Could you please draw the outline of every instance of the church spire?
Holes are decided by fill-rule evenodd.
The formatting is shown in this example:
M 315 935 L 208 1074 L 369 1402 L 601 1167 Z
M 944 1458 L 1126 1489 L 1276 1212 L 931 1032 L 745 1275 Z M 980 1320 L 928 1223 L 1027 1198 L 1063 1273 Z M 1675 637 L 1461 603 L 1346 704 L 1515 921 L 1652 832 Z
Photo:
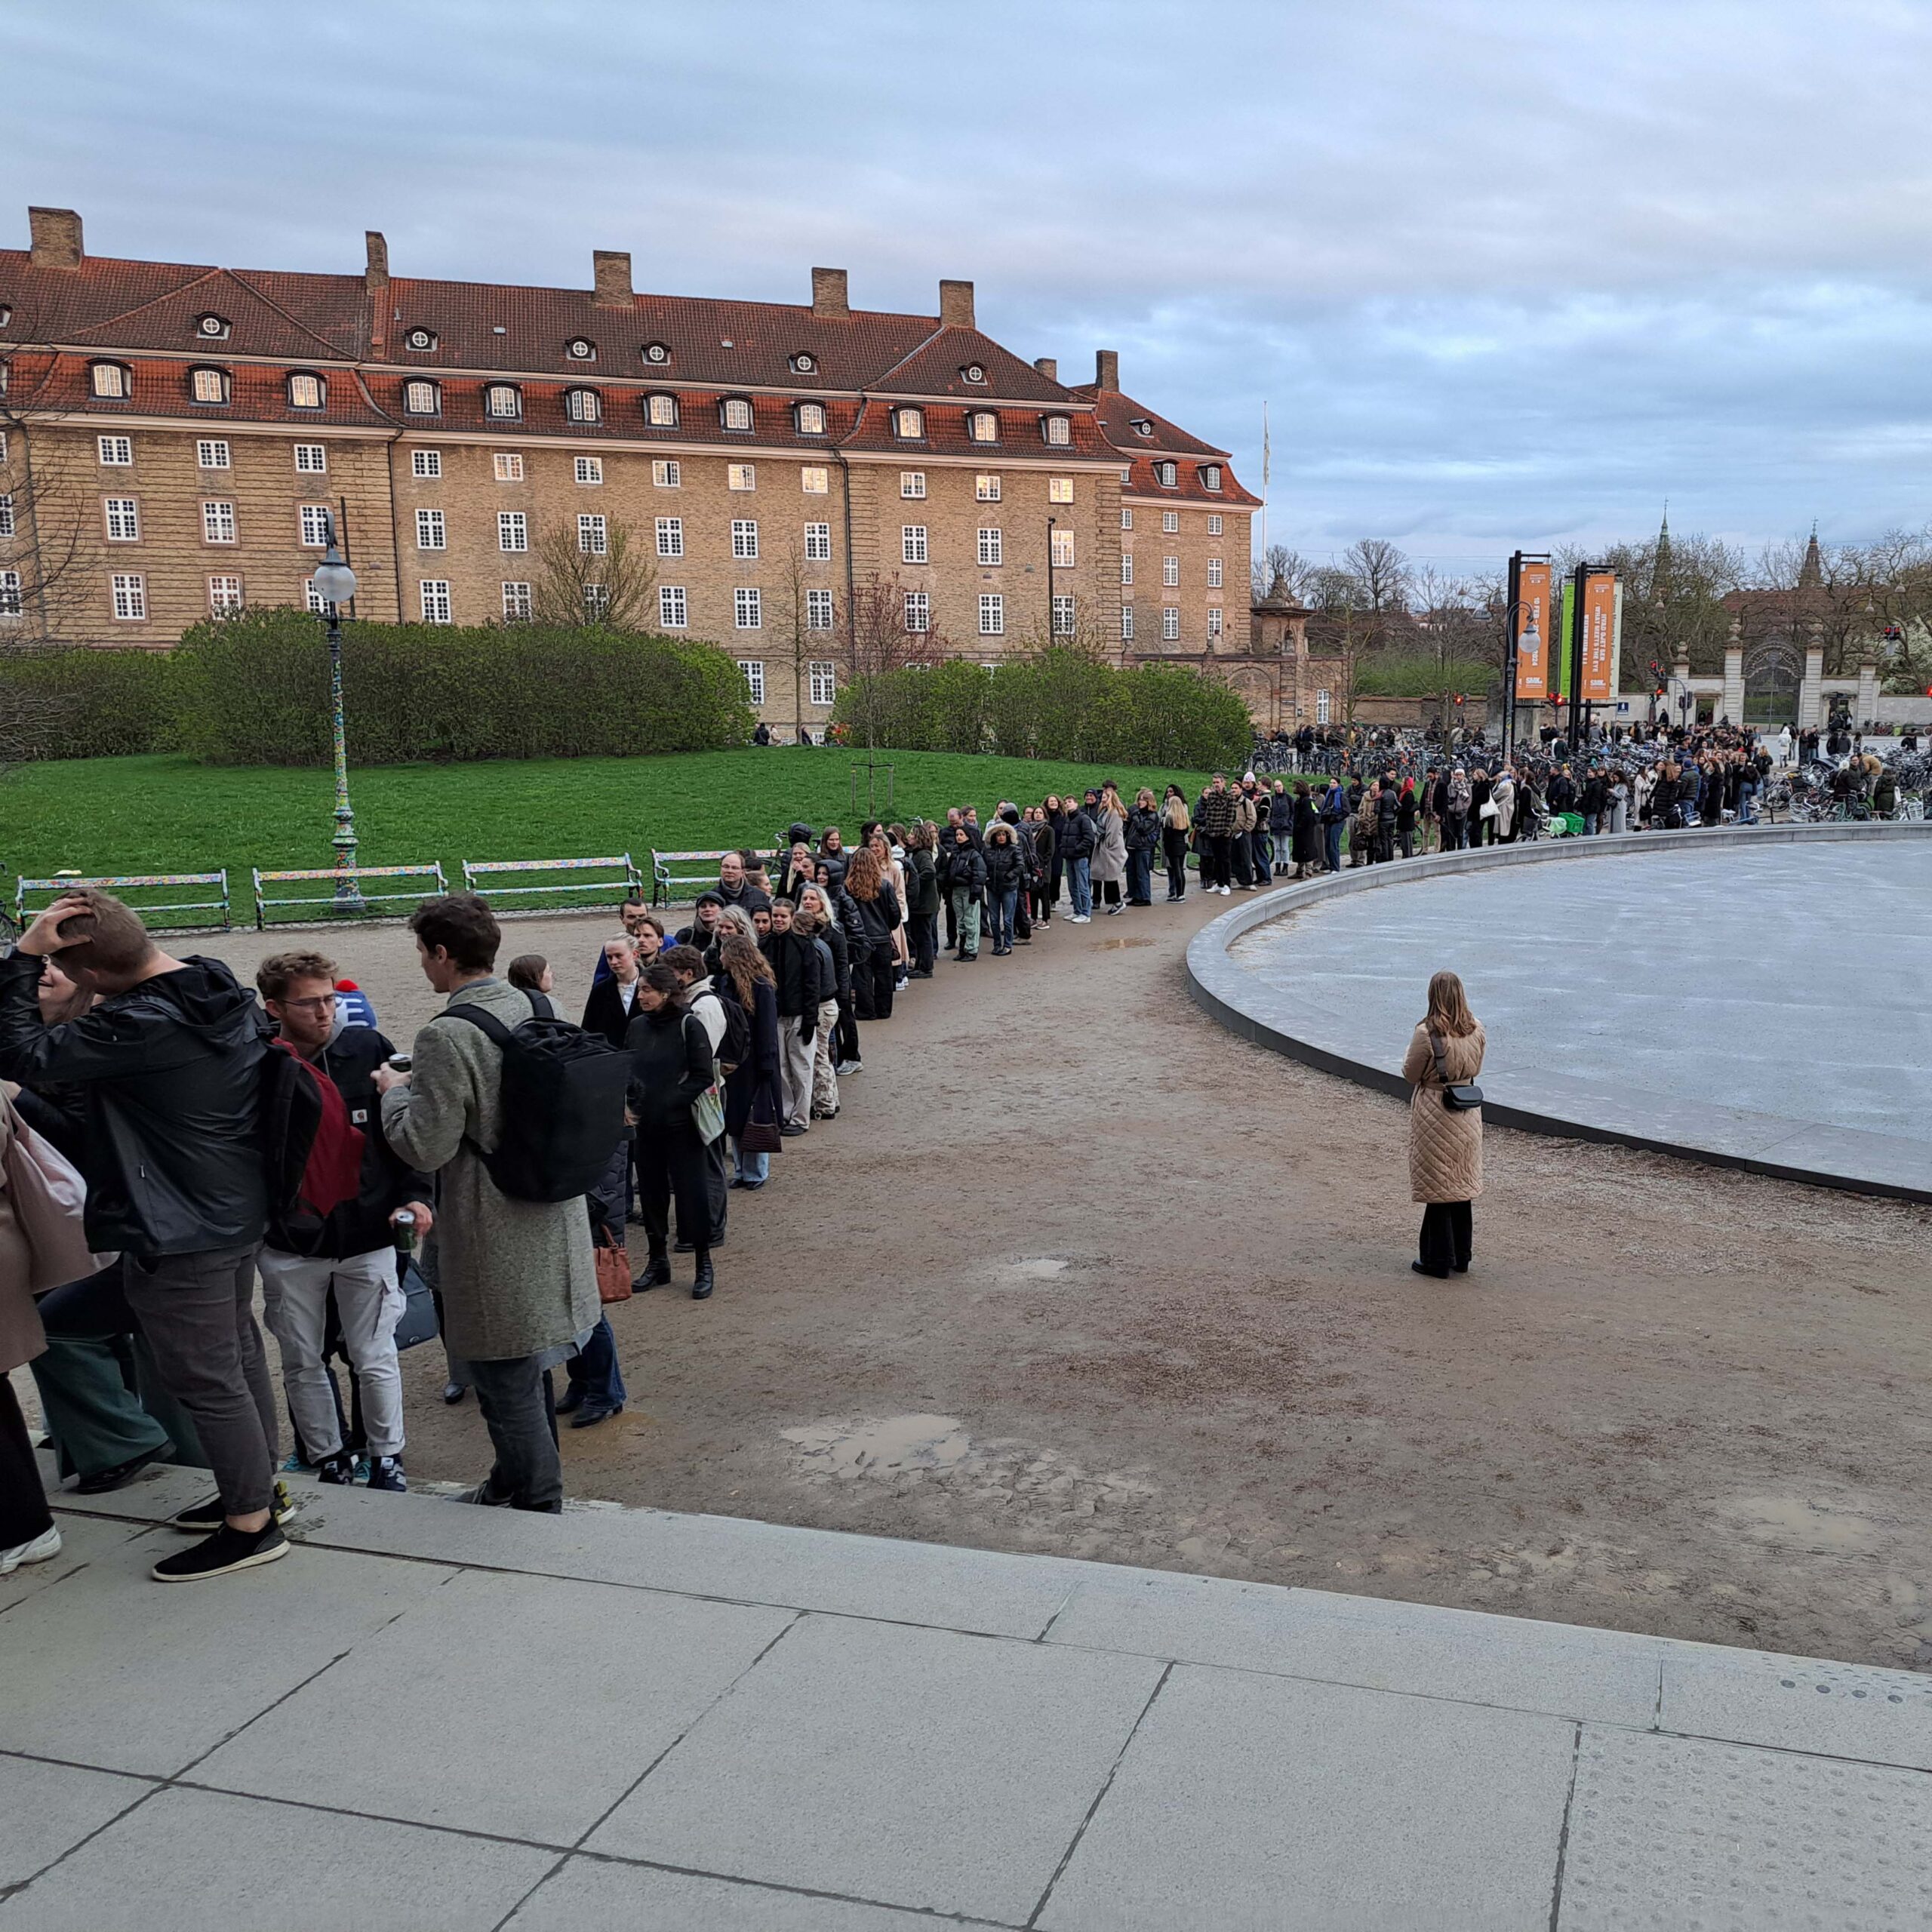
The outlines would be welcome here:
M 1799 589 L 1816 589 L 1823 586 L 1823 568 L 1815 518 L 1797 579 Z
M 1652 580 L 1652 599 L 1662 601 L 1667 595 L 1673 568 L 1673 553 L 1668 520 L 1668 503 L 1666 499 L 1654 554 Z

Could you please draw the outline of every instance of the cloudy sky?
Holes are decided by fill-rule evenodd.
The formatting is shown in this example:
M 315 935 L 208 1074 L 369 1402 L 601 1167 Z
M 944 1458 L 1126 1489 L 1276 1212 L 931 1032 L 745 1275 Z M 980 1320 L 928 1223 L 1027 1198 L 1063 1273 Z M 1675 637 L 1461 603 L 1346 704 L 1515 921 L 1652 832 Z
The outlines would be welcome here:
M 1668 497 L 1673 526 L 1757 544 L 1808 529 L 1851 540 L 1932 518 L 1932 149 L 1920 125 L 1932 66 L 1932 9 L 1919 0 L 897 0 L 472 1 L 348 0 L 312 9 L 233 0 L 100 0 L 87 7 L 14 6 L 0 22 L 8 112 L 0 120 L 1 238 L 23 246 L 28 202 L 80 208 L 91 251 L 262 268 L 359 269 L 365 227 L 385 230 L 397 272 L 587 286 L 593 247 L 629 248 L 641 288 L 802 300 L 813 263 L 847 266 L 857 304 L 931 310 L 941 275 L 974 279 L 982 325 L 1025 356 L 1054 354 L 1072 380 L 1112 346 L 1131 393 L 1235 452 L 1238 473 L 1258 489 L 1263 400 L 1273 423 L 1269 535 L 1320 558 L 1372 534 L 1456 571 L 1486 568 L 1509 550 L 1647 532 Z

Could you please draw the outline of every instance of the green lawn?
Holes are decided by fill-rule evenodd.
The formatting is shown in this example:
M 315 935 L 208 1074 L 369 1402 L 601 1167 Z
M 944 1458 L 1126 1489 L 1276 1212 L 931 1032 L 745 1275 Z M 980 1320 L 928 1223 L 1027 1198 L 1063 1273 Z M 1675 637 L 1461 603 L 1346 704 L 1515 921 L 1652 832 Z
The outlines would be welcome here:
M 1026 804 L 1112 776 L 1130 800 L 1137 786 L 1180 781 L 1193 797 L 1204 775 L 936 753 L 881 753 L 876 808 L 868 811 L 863 752 L 829 748 L 777 748 L 653 757 L 387 767 L 351 773 L 361 862 L 371 866 L 441 861 L 454 884 L 461 861 L 601 856 L 629 851 L 643 865 L 649 850 L 770 844 L 793 819 L 839 824 L 850 841 L 863 817 L 942 819 L 948 805 L 977 804 L 983 817 L 1002 798 Z M 321 867 L 331 863 L 333 779 L 323 770 L 205 767 L 177 755 L 29 764 L 0 782 L 0 857 L 11 909 L 14 875 L 45 876 L 64 869 L 91 875 L 229 869 L 238 915 L 249 901 L 248 868 Z

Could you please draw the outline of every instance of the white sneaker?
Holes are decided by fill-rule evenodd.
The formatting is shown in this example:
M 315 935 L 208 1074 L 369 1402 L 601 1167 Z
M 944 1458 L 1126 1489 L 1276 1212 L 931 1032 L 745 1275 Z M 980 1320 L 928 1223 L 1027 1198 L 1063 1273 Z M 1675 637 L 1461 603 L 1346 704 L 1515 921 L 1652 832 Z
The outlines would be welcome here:
M 8 1574 L 20 1566 L 47 1561 L 59 1554 L 63 1546 L 60 1530 L 57 1525 L 30 1542 L 0 1552 L 0 1577 Z
M 1073 914 L 1069 915 L 1069 922 L 1082 924 L 1091 922 L 1089 915 Z

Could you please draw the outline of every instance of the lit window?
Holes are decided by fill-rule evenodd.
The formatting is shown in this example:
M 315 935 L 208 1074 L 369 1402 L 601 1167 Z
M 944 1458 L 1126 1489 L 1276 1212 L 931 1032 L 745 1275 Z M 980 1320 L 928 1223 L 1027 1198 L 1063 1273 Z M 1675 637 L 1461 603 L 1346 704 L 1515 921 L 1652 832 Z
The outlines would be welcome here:
M 442 473 L 441 451 L 432 449 L 416 449 L 412 451 L 412 475 L 417 478 L 427 479 L 439 478 Z
M 927 494 L 925 472 L 913 471 L 900 472 L 900 486 L 902 499 L 924 499 Z
M 755 520 L 733 519 L 731 528 L 732 553 L 734 558 L 755 559 L 758 556 L 758 528 Z
M 144 577 L 140 574 L 115 574 L 112 577 L 112 613 L 117 620 L 140 621 L 146 619 L 146 610 Z
M 11 494 L 0 494 L 0 539 L 13 538 L 17 534 L 17 525 L 14 498 Z
M 139 540 L 139 522 L 137 500 L 132 498 L 111 497 L 106 499 L 104 505 L 107 540 L 112 542 L 133 542 Z
M 681 629 L 687 626 L 686 589 L 681 586 L 663 585 L 659 587 L 660 622 L 665 629 Z
M 1210 536 L 1217 537 L 1223 534 L 1224 519 L 1221 513 L 1210 514 L 1208 521 L 1208 530 Z
M 820 435 L 826 433 L 826 418 L 824 405 L 814 401 L 800 402 L 796 407 L 796 424 L 798 432 L 804 435 Z
M 995 412 L 977 411 L 968 412 L 967 420 L 969 438 L 972 441 L 984 444 L 992 443 L 998 440 L 998 419 Z
M 404 407 L 405 413 L 417 415 L 432 415 L 438 413 L 440 406 L 440 386 L 435 382 L 425 380 L 412 380 L 404 384 Z
M 809 700 L 815 706 L 829 706 L 834 703 L 835 697 L 835 666 L 829 662 L 815 660 L 808 663 Z
M 1318 690 L 1316 694 L 1316 722 L 1319 724 L 1327 725 L 1331 721 L 1331 693 L 1326 690 Z
M 600 620 L 608 615 L 611 601 L 608 586 L 600 583 L 589 583 L 583 587 L 583 601 L 586 616 L 594 621 Z
M 503 581 L 501 586 L 503 616 L 506 621 L 527 620 L 531 617 L 534 608 L 531 585 L 526 581 Z
M 433 623 L 446 624 L 451 622 L 451 608 L 449 582 L 443 580 L 423 580 L 419 583 L 422 620 Z
M 1211 640 L 1220 638 L 1223 634 L 1223 610 L 1220 606 L 1210 607 L 1208 611 L 1208 634 Z
M 131 437 L 119 435 L 101 435 L 97 442 L 100 463 L 107 466 L 131 466 L 133 461 Z
M 441 509 L 420 509 L 416 512 L 416 531 L 417 546 L 419 550 L 441 550 L 446 548 L 446 535 L 444 513 Z
M 829 522 L 807 523 L 804 527 L 804 556 L 807 561 L 829 561 L 831 556 L 831 527 Z
M 761 592 L 756 588 L 740 587 L 734 590 L 735 627 L 740 629 L 754 629 L 762 628 Z
M 298 473 L 325 473 L 327 469 L 326 449 L 323 445 L 302 443 L 294 446 L 294 468 Z
M 663 517 L 655 519 L 656 551 L 658 556 L 667 558 L 681 557 L 684 553 L 684 537 L 681 518 Z
M 291 408 L 306 410 L 320 410 L 324 405 L 326 387 L 321 376 L 309 373 L 292 374 L 288 379 L 288 401 Z
M 196 445 L 198 467 L 205 469 L 226 470 L 231 468 L 230 445 L 226 440 L 198 439 Z
M 1134 609 L 1131 605 L 1122 605 L 1121 614 L 1120 636 L 1122 641 L 1132 641 L 1134 635 Z
M 103 399 L 125 399 L 131 392 L 130 372 L 125 365 L 111 362 L 97 362 L 91 366 L 91 389 L 94 397 Z
M 1223 560 L 1217 556 L 1208 558 L 1207 563 L 1207 582 L 1210 589 L 1222 588 L 1223 585 Z
M 580 485 L 595 486 L 602 485 L 603 475 L 601 458 L 592 456 L 579 456 L 574 459 L 574 480 Z
M 500 550 L 506 552 L 524 552 L 529 549 L 527 514 L 521 512 L 500 512 L 497 517 Z
M 236 541 L 236 528 L 234 503 L 231 501 L 204 501 L 202 506 L 204 540 L 208 543 L 232 544 Z
M 902 561 L 907 565 L 924 565 L 928 561 L 928 532 L 925 525 L 902 526 Z
M 1073 531 L 1056 529 L 1051 534 L 1051 561 L 1057 568 L 1072 567 L 1075 561 L 1075 540 Z
M 675 488 L 681 487 L 681 469 L 679 463 L 675 460 L 655 460 L 652 464 L 652 480 L 655 487 Z
M 1204 488 L 1211 492 L 1219 492 L 1222 488 L 1222 469 L 1220 465 L 1202 466 L 1200 473 Z
M 1178 586 L 1180 580 L 1180 560 L 1177 556 L 1168 555 L 1162 558 L 1162 583 L 1164 587 Z
M 924 591 L 911 592 L 904 592 L 904 625 L 907 633 L 921 635 L 928 632 L 930 627 L 929 594 Z
M 1003 565 L 1003 544 L 1002 531 L 999 528 L 980 528 L 977 532 L 977 561 L 983 567 L 996 567 Z
M 806 607 L 807 629 L 810 631 L 829 632 L 833 628 L 834 610 L 832 592 L 829 589 L 815 589 L 808 590 Z
M 1001 500 L 1001 478 L 998 474 L 981 474 L 976 475 L 975 485 L 976 500 L 986 503 L 996 503 Z
M 235 575 L 215 575 L 208 578 L 208 603 L 211 614 L 218 615 L 239 611 L 243 605 L 242 580 Z
M 0 620 L 20 620 L 23 615 L 21 575 L 17 571 L 0 571 Z
M 1048 501 L 1056 504 L 1071 504 L 1074 500 L 1074 484 L 1072 477 L 1054 477 L 1049 478 Z
M 1042 432 L 1044 441 L 1051 447 L 1069 446 L 1072 441 L 1070 419 L 1064 415 L 1050 415 L 1042 418 Z
M 1134 581 L 1133 556 L 1131 552 L 1124 552 L 1121 553 L 1120 582 L 1124 586 L 1131 586 Z
M 749 400 L 741 398 L 727 398 L 721 402 L 721 418 L 723 427 L 728 431 L 748 432 L 753 428 L 752 407 Z
M 1173 461 L 1161 461 L 1154 465 L 1156 481 L 1161 487 L 1170 488 L 1176 487 L 1177 481 L 1177 466 Z
M 595 425 L 601 421 L 601 404 L 600 394 L 594 389 L 574 389 L 565 392 L 564 400 L 566 417 L 572 422 Z
M 1177 607 L 1163 608 L 1161 635 L 1164 639 L 1171 641 L 1177 639 L 1180 635 L 1180 611 Z
M 1171 534 L 1179 533 L 1180 522 L 1178 512 L 1168 511 L 1162 513 L 1162 528 L 1164 534 Z
M 306 504 L 300 506 L 299 514 L 301 545 L 304 547 L 323 548 L 328 545 L 330 535 L 330 512 L 327 505 Z
M 917 440 L 924 438 L 924 430 L 923 411 L 912 407 L 901 407 L 891 412 L 895 435 L 903 440 Z
M 802 494 L 823 495 L 829 494 L 829 471 L 826 467 L 808 466 L 801 468 Z
M 521 397 L 520 390 L 514 385 L 498 383 L 487 386 L 485 391 L 485 414 L 495 420 L 512 420 L 519 418 L 521 413 Z
M 199 405 L 226 405 L 230 398 L 229 378 L 225 370 L 202 367 L 192 371 L 190 378 L 192 400 Z
M 737 660 L 737 666 L 745 678 L 749 701 L 755 705 L 762 705 L 764 701 L 764 666 L 762 660 Z
M 751 491 L 755 489 L 755 465 L 746 463 L 734 463 L 728 465 L 727 478 L 728 489 L 738 491 Z
M 520 453 L 496 453 L 493 460 L 494 479 L 501 481 L 520 481 L 524 480 L 524 459 Z
M 1121 513 L 1121 527 L 1123 531 L 1131 531 L 1134 528 L 1134 512 L 1131 507 L 1123 506 Z
M 983 635 L 999 635 L 1004 634 L 1004 596 L 998 593 L 982 593 L 978 598 L 979 633 Z
M 1054 635 L 1069 636 L 1074 635 L 1075 626 L 1075 598 L 1072 595 L 1056 595 L 1052 600 L 1052 630 Z
M 580 554 L 604 555 L 608 552 L 608 527 L 606 517 L 598 514 L 580 514 L 577 518 L 577 546 Z
M 665 393 L 654 393 L 646 398 L 645 412 L 648 423 L 652 426 L 675 427 L 678 421 L 678 410 L 675 396 Z

